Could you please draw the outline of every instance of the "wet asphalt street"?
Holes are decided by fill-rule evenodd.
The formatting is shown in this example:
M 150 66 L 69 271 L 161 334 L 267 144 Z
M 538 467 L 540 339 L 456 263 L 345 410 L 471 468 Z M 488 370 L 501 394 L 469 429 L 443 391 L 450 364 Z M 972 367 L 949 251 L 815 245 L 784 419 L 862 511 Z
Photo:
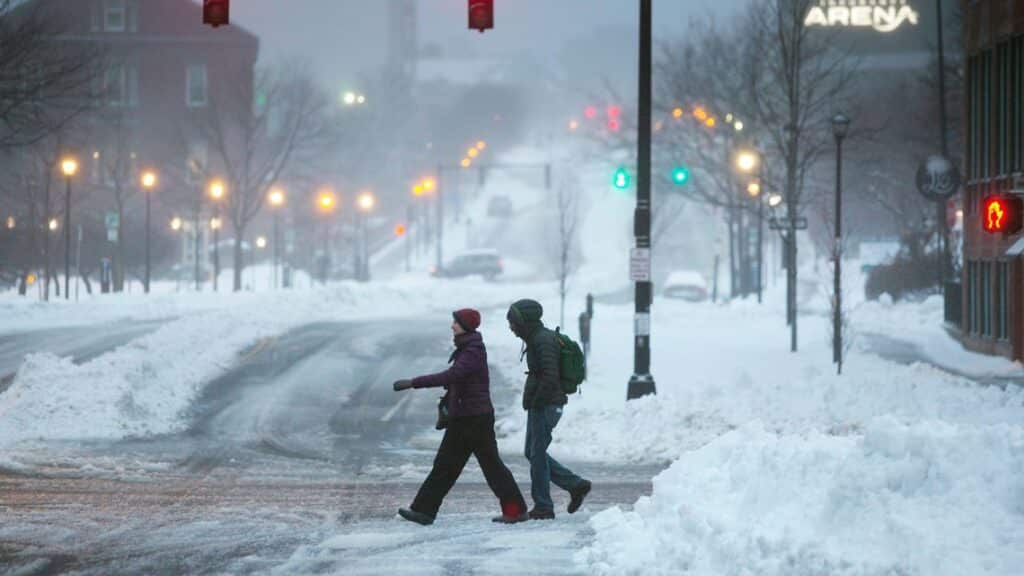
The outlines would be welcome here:
M 587 542 L 589 514 L 612 505 L 629 505 L 650 490 L 650 479 L 658 469 L 569 464 L 594 481 L 596 489 L 578 515 L 560 514 L 557 520 L 503 528 L 488 522 L 498 505 L 472 461 L 443 506 L 437 524 L 426 529 L 395 519 L 396 509 L 409 503 L 428 470 L 442 433 L 432 430 L 438 391 L 393 392 L 392 380 L 443 368 L 450 351 L 450 332 L 435 322 L 409 320 L 400 322 L 307 325 L 275 339 L 263 340 L 241 354 L 235 366 L 207 385 L 189 413 L 186 432 L 157 438 L 112 442 L 66 442 L 33 446 L 17 456 L 23 466 L 0 470 L 0 574 L 432 574 L 579 574 L 571 556 Z M 492 369 L 492 392 L 496 406 L 514 406 L 520 382 L 509 382 Z M 502 454 L 529 500 L 529 475 L 519 450 Z M 556 507 L 563 509 L 568 496 L 555 489 Z

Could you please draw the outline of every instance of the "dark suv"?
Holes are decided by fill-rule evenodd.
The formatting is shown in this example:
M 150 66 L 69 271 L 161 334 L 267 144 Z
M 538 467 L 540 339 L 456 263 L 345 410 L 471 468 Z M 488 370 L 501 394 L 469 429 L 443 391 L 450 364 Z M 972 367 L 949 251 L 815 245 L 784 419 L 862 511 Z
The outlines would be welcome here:
M 438 277 L 456 278 L 477 275 L 481 276 L 491 281 L 503 272 L 503 264 L 499 254 L 493 250 L 475 250 L 460 254 L 446 264 L 440 270 L 436 269 L 432 271 L 432 275 Z

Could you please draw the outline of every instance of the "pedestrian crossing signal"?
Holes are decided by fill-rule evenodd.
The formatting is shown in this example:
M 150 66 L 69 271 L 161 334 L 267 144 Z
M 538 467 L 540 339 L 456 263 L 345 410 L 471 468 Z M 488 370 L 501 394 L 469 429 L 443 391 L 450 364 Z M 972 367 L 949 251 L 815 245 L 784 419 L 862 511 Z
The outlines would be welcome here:
M 1000 233 L 1007 235 L 1015 234 L 1020 231 L 1024 222 L 1022 218 L 1022 202 L 1021 197 L 996 195 L 988 197 L 983 201 L 982 220 L 982 228 L 987 232 L 995 234 Z

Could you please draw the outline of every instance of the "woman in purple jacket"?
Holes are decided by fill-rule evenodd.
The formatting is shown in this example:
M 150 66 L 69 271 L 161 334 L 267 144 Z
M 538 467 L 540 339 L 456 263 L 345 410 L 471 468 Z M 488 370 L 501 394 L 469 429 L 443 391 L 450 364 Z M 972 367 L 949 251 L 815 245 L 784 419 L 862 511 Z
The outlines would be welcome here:
M 410 507 L 400 509 L 399 514 L 407 520 L 426 525 L 432 524 L 444 498 L 453 486 L 471 454 L 475 456 L 490 488 L 500 502 L 502 515 L 492 519 L 496 522 L 515 523 L 528 520 L 526 504 L 513 476 L 499 457 L 494 430 L 494 412 L 489 393 L 489 376 L 486 351 L 481 334 L 477 330 L 480 324 L 480 313 L 472 309 L 462 309 L 453 313 L 452 329 L 456 349 L 449 359 L 450 367 L 443 372 L 395 382 L 393 386 L 396 391 L 412 388 L 429 388 L 442 387 L 446 389 L 449 423 L 430 472 Z

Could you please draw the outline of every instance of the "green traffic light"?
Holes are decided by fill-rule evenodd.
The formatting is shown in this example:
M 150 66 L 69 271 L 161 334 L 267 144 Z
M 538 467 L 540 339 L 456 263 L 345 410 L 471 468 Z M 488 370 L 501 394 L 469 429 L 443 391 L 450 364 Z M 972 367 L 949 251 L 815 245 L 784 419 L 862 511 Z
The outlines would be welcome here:
M 614 174 L 613 183 L 614 187 L 620 190 L 626 190 L 630 185 L 630 177 L 628 171 L 623 167 L 619 167 Z
M 672 179 L 675 184 L 680 185 L 687 183 L 690 177 L 690 174 L 688 169 L 684 167 L 676 167 L 672 173 Z

